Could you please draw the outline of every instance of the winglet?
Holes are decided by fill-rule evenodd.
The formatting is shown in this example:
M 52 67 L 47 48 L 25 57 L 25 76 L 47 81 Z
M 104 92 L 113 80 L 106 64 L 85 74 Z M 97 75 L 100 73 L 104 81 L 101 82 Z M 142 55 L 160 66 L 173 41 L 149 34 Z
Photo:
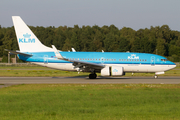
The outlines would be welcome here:
M 76 52 L 77 51 L 73 48 L 72 47 L 72 52 Z
M 60 53 L 53 44 L 52 47 L 57 58 L 60 59 L 64 59 Z

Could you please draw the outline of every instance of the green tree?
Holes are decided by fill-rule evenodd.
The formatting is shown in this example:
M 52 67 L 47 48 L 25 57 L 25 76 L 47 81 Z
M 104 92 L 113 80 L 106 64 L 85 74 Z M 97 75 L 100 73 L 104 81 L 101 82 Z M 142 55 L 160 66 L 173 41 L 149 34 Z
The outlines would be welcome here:
M 65 45 L 64 43 L 62 50 L 64 51 L 68 51 L 71 50 L 72 46 L 72 44 L 70 40 L 69 39 L 68 37 L 65 41 Z
M 59 27 L 54 30 L 54 38 L 52 42 L 55 46 L 56 45 L 57 48 L 61 50 L 62 50 L 64 44 L 66 39 L 65 32 L 63 31 L 65 31 L 67 27 L 66 26 L 64 27 Z
M 130 45 L 128 40 L 124 37 L 120 37 L 119 45 L 118 49 L 119 47 L 118 51 L 121 52 L 125 52 L 130 51 Z
M 169 54 L 170 56 L 175 55 L 176 55 L 180 56 L 180 47 L 175 45 L 170 45 L 169 50 Z
M 92 35 L 91 37 L 92 33 L 92 30 L 90 26 L 83 26 L 82 28 L 82 32 L 80 36 L 81 41 L 81 45 L 82 51 L 92 51 L 93 48 L 91 43 L 92 41 Z
M 158 39 L 157 40 L 157 47 L 156 45 L 157 54 L 160 55 L 164 56 L 166 51 L 165 48 L 165 40 L 160 38 Z
M 112 34 L 114 33 L 110 33 L 106 35 L 105 38 L 104 43 L 105 51 L 110 52 L 115 52 L 116 51 L 117 53 L 119 46 L 118 48 L 119 42 L 119 36 Z
M 102 34 L 99 30 L 96 30 L 95 33 L 94 37 L 91 43 L 91 46 L 93 47 L 91 47 L 93 51 L 100 51 L 104 50 L 104 41 L 103 43 L 104 38 Z

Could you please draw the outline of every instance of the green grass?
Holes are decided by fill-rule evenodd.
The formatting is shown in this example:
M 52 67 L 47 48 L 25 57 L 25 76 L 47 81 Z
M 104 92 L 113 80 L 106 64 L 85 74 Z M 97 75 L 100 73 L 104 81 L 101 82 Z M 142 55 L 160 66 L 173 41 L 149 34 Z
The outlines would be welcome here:
M 0 64 L 0 69 L 46 69 L 44 70 L 48 69 L 47 70 L 51 68 L 49 68 L 40 66 L 33 64 Z
M 55 70 L 51 69 L 53 70 L 0 70 L 0 76 L 3 77 L 54 77 L 67 76 L 65 77 L 74 76 L 88 76 L 88 73 L 84 73 L 82 72 L 78 74 L 78 72 L 63 71 L 59 70 Z
M 75 120 L 73 119 L 82 120 L 103 120 L 101 119 L 110 120 L 129 120 L 133 119 L 138 120 L 144 119 L 151 120 L 178 120 L 180 117 L 180 85 L 173 85 L 151 84 L 36 84 L 34 85 L 18 85 L 0 89 L 0 116 L 1 120 L 25 120 L 23 119 L 30 120 L 38 119 L 45 120 L 57 120 L 61 119 L 66 120 Z

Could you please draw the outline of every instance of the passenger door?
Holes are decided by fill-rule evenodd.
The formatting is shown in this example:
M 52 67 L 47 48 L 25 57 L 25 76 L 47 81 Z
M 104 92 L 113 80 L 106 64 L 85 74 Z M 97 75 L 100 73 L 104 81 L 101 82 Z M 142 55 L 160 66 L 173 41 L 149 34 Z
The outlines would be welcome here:
M 48 55 L 44 55 L 44 64 L 48 64 Z
M 155 65 L 155 57 L 153 55 L 151 58 L 151 65 Z

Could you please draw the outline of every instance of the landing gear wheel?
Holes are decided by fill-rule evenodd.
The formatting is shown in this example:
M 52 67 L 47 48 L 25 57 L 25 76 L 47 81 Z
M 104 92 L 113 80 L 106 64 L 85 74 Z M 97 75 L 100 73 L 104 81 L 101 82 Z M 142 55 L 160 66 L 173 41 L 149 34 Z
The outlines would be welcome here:
M 89 79 L 96 79 L 97 75 L 98 74 L 89 74 Z
M 159 77 L 156 75 L 153 77 L 156 79 Z

